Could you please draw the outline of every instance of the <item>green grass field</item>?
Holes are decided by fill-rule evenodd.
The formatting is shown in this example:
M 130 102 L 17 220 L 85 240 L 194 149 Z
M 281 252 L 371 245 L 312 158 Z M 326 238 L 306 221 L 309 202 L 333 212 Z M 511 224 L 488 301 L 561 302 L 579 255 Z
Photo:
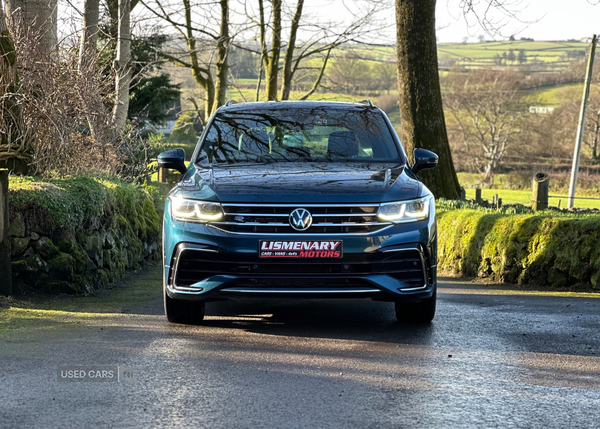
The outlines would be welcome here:
M 580 100 L 583 89 L 583 83 L 576 83 L 574 84 L 559 85 L 543 88 L 535 92 L 535 98 L 538 103 L 553 106 L 558 106 L 566 100 L 571 99 Z M 592 84 L 590 92 L 596 91 L 600 91 L 600 84 Z
M 499 41 L 497 42 L 471 43 L 466 44 L 454 43 L 442 43 L 438 44 L 438 57 L 458 59 L 462 58 L 481 59 L 490 59 L 494 58 L 496 54 L 502 55 L 503 52 L 524 50 L 529 58 L 535 57 L 543 61 L 553 61 L 557 58 L 563 57 L 567 52 L 580 51 L 585 51 L 589 45 L 585 43 L 579 42 L 545 41 Z M 366 58 L 371 58 L 378 61 L 387 60 L 393 58 L 395 54 L 394 47 L 366 47 L 357 45 L 343 48 Z M 333 55 L 335 58 L 336 51 Z
M 475 60 L 493 59 L 497 54 L 500 55 L 504 52 L 524 50 L 529 59 L 535 58 L 545 62 L 552 62 L 565 56 L 568 52 L 583 51 L 587 50 L 588 44 L 580 42 L 576 42 L 516 41 L 504 41 L 500 42 L 471 43 L 467 44 L 438 44 L 438 55 L 440 59 L 454 59 L 469 58 Z
M 482 198 L 491 201 L 495 195 L 502 199 L 503 204 L 513 204 L 517 203 L 530 206 L 532 199 L 532 191 L 530 190 L 493 189 L 482 189 Z M 575 207 L 582 208 L 600 208 L 600 198 L 597 200 L 579 199 L 575 198 Z M 549 198 L 549 206 L 557 207 L 560 200 L 560 207 L 563 208 L 567 206 L 567 196 L 561 194 L 560 198 Z M 466 189 L 466 198 L 471 200 L 475 199 L 475 189 Z M 550 195 L 551 197 L 555 196 L 551 191 Z M 583 197 L 587 199 L 591 197 Z

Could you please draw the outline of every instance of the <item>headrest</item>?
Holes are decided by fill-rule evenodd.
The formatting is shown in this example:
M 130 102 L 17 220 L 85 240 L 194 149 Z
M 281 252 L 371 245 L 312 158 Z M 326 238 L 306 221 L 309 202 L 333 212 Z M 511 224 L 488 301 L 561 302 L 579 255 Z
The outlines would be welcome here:
M 331 158 L 342 158 L 347 159 L 358 155 L 358 144 L 354 132 L 350 131 L 337 131 L 330 134 L 328 141 L 328 156 Z

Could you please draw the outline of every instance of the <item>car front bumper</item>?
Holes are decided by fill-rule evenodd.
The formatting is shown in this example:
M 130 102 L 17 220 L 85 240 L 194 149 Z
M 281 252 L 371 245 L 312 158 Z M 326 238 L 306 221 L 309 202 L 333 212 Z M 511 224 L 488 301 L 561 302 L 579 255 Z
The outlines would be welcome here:
M 163 227 L 164 279 L 165 290 L 170 298 L 189 300 L 215 300 L 239 297 L 311 297 L 328 298 L 357 297 L 393 301 L 416 301 L 431 297 L 436 286 L 437 240 L 435 213 L 426 221 L 391 226 L 370 234 L 283 234 L 271 235 L 230 233 L 204 224 L 173 221 L 166 210 Z M 343 257 L 334 259 L 305 259 L 292 261 L 275 258 L 259 258 L 259 242 L 266 239 L 314 241 L 343 240 Z

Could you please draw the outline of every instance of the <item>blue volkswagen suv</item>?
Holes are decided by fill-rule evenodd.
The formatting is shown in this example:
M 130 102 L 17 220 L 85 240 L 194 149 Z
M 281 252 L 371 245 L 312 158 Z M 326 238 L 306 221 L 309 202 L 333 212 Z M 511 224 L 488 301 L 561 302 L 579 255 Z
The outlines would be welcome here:
M 394 302 L 398 321 L 430 322 L 434 317 L 436 305 L 437 232 L 434 196 L 417 178 L 418 170 L 434 167 L 439 159 L 434 153 L 421 149 L 414 150 L 415 163 L 410 167 L 405 152 L 387 116 L 370 102 L 354 103 L 300 101 L 288 102 L 227 103 L 210 118 L 198 143 L 189 166 L 185 166 L 183 149 L 170 150 L 158 156 L 159 167 L 177 169 L 184 175 L 169 194 L 165 204 L 163 232 L 164 289 L 165 311 L 169 322 L 198 323 L 203 320 L 206 301 L 247 297 L 316 298 L 345 297 L 366 298 Z

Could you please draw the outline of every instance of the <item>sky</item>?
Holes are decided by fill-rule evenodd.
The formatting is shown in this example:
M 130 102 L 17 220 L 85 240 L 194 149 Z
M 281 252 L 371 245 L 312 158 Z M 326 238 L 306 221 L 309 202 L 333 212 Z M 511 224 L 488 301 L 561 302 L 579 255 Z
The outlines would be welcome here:
M 487 40 L 505 40 L 512 34 L 517 39 L 524 37 L 536 40 L 556 40 L 581 39 L 600 33 L 600 0 L 437 0 L 436 15 L 437 38 L 439 43 L 463 42 L 466 37 L 468 42 L 477 42 L 481 35 Z M 353 14 L 352 0 L 305 0 L 305 14 L 311 14 L 325 20 L 331 19 L 340 22 L 352 22 Z M 495 27 L 500 28 L 499 32 L 491 31 L 487 34 L 472 13 L 465 15 L 460 5 L 467 1 L 473 4 L 476 11 L 482 16 L 484 8 L 491 2 L 501 2 L 515 16 L 510 18 L 493 8 L 489 16 Z M 77 27 L 81 17 L 71 6 L 75 6 L 78 10 L 82 9 L 83 0 L 59 0 L 59 14 L 64 18 L 71 17 L 69 27 Z M 393 0 L 386 0 L 390 6 L 380 17 L 387 22 L 387 29 L 383 31 L 380 43 L 390 44 L 394 43 L 395 32 L 393 27 L 394 21 Z M 242 3 L 255 4 L 257 0 L 231 0 L 232 10 Z M 135 14 L 144 14 L 141 5 L 136 8 Z M 66 33 L 72 32 L 73 28 L 61 28 Z M 295 4 L 295 0 L 290 0 L 289 4 Z
M 507 4 L 518 13 L 520 19 L 504 20 L 506 24 L 501 31 L 502 35 L 495 35 L 496 40 L 502 40 L 514 33 L 517 39 L 524 37 L 536 40 L 558 40 L 579 39 L 600 33 L 600 0 L 506 0 Z M 460 0 L 438 0 L 436 10 L 436 18 L 438 42 L 462 42 L 464 37 L 468 37 L 470 42 L 476 42 L 478 35 L 483 35 L 488 40 L 495 40 L 490 34 L 486 34 L 473 16 L 467 16 L 467 25 L 459 7 Z M 497 21 L 505 18 L 497 11 L 494 15 Z M 479 3 L 488 3 L 483 0 Z
M 466 36 L 469 42 L 477 42 L 480 34 L 487 40 L 505 40 L 513 34 L 517 39 L 524 37 L 536 40 L 557 40 L 580 39 L 600 33 L 600 0 L 495 0 L 504 4 L 509 11 L 513 12 L 516 18 L 510 18 L 496 10 L 492 10 L 489 16 L 496 25 L 500 27 L 500 34 L 487 34 L 482 28 L 473 14 L 464 15 L 460 6 L 466 0 L 437 0 L 436 11 L 437 42 L 443 43 L 462 42 Z M 322 16 L 329 16 L 351 21 L 351 14 L 343 5 L 352 2 L 341 0 L 307 0 L 306 4 L 314 12 L 318 12 Z M 470 0 L 475 6 L 475 10 L 483 16 L 483 10 L 491 0 Z M 391 7 L 386 13 L 388 19 L 393 23 L 393 8 Z M 387 35 L 393 43 L 393 30 Z M 393 0 L 389 0 L 389 4 L 393 5 Z

